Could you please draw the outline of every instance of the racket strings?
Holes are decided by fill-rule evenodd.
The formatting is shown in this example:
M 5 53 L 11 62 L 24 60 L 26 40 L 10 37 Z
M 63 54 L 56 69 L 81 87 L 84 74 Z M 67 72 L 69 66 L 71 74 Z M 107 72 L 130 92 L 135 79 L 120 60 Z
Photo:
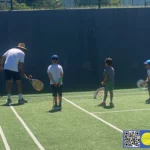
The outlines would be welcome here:
M 37 91 L 41 91 L 42 90 L 44 86 L 42 82 L 38 80 L 34 80 L 32 83 L 33 88 L 37 90 Z

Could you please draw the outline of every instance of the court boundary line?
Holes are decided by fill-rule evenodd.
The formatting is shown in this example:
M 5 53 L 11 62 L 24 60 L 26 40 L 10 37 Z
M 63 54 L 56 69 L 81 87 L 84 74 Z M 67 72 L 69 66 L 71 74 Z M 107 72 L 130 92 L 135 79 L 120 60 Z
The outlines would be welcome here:
M 123 110 L 109 111 L 97 112 L 93 112 L 91 113 L 98 114 L 111 113 L 116 113 L 127 112 L 131 112 L 144 111 L 150 111 L 150 109 L 132 109 L 128 110 Z
M 40 150 L 45 150 L 45 149 L 40 143 L 32 132 L 24 121 L 19 115 L 13 106 L 10 106 L 11 109 L 17 118 L 26 130 L 27 132 L 30 136 L 34 142 Z
M 82 94 L 78 96 L 74 94 L 67 94 L 66 96 L 64 92 L 65 97 L 85 97 L 83 96 L 88 97 L 92 96 L 90 97 L 94 96 L 94 92 L 90 94 L 86 95 L 87 92 L 82 92 L 84 93 L 78 92 L 75 94 Z M 123 95 L 127 95 L 138 94 L 138 95 L 147 93 L 147 91 L 145 92 L 146 91 L 142 92 L 138 92 L 132 93 L 133 92 L 128 93 L 128 92 L 123 93 L 119 92 L 121 93 L 114 93 L 115 95 L 113 96 L 116 97 L 118 96 L 114 96 L 116 95 L 120 95 L 119 96 Z M 32 96 L 33 97 L 40 96 L 37 94 L 27 94 L 29 95 L 24 95 L 24 97 L 31 97 Z M 50 96 L 52 95 L 45 94 L 41 94 L 39 95 L 46 96 Z M 16 98 L 18 96 L 16 95 L 12 95 L 12 98 Z M 3 100 L 4 99 L 0 100 L 1 101 L 7 101 L 5 99 Z M 8 96 L 4 96 L 1 98 L 5 98 Z
M 10 147 L 8 143 L 5 135 L 3 131 L 1 125 L 0 127 L 0 135 L 1 137 L 6 150 L 10 150 Z
M 123 133 L 123 130 L 122 130 L 115 126 L 111 124 L 103 119 L 92 113 L 88 111 L 81 107 L 69 100 L 64 97 L 62 97 L 65 101 L 71 104 L 75 107 L 86 113 L 91 116 L 95 118 L 103 123 L 116 130 L 122 133 Z

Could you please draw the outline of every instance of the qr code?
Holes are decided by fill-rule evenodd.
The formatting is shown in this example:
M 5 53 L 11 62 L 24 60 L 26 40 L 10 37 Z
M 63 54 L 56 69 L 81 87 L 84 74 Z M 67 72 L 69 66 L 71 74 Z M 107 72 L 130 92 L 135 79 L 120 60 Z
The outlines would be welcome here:
M 140 131 L 124 131 L 123 136 L 123 144 L 124 148 L 131 148 L 135 147 L 136 148 L 140 148 Z

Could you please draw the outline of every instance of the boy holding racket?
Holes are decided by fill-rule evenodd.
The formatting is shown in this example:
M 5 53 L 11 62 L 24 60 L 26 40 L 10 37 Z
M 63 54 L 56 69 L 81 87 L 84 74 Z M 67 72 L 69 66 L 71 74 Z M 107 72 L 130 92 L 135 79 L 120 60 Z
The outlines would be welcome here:
M 148 60 L 145 62 L 144 63 L 147 70 L 147 78 L 145 82 L 148 86 L 149 99 L 146 100 L 146 103 L 150 103 L 150 60 Z
M 105 68 L 104 73 L 104 81 L 101 82 L 101 84 L 105 87 L 104 90 L 104 97 L 103 102 L 98 105 L 100 106 L 104 106 L 105 108 L 106 104 L 106 101 L 108 93 L 109 91 L 110 95 L 110 107 L 114 107 L 113 100 L 113 96 L 114 84 L 114 80 L 115 72 L 113 67 L 112 66 L 112 59 L 110 58 L 106 58 L 105 63 L 106 70 Z
M 62 84 L 63 76 L 63 70 L 62 66 L 58 64 L 59 59 L 57 55 L 53 55 L 51 58 L 52 64 L 48 67 L 47 71 L 49 79 L 50 79 L 50 83 L 52 90 L 52 92 L 54 100 L 54 105 L 53 109 L 56 110 L 61 110 L 62 108 L 62 88 L 63 82 Z M 57 101 L 57 95 L 59 99 L 59 104 Z

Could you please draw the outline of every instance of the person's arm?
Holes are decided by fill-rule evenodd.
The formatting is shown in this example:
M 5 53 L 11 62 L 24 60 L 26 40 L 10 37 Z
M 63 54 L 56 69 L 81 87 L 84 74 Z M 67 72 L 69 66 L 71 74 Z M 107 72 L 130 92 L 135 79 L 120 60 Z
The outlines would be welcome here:
M 8 51 L 3 54 L 3 55 L 0 59 L 0 66 L 3 66 L 3 64 L 7 56 L 8 52 Z
M 59 84 L 61 84 L 63 80 L 64 72 L 63 73 L 63 68 L 61 66 L 60 71 L 60 75 Z
M 150 70 L 147 70 L 147 74 L 148 74 L 147 78 L 145 82 L 147 84 L 150 80 Z
M 20 54 L 19 64 L 17 65 L 19 65 L 19 69 L 21 74 L 23 78 L 27 78 L 26 74 L 24 73 L 24 69 L 23 64 L 24 66 L 24 60 L 25 54 Z
M 25 63 L 19 62 L 19 69 L 21 74 L 23 78 L 27 78 L 26 74 L 24 73 L 24 69 L 23 64 Z
M 108 71 L 104 70 L 104 80 L 100 83 L 103 85 L 105 85 L 107 81 L 107 72 Z
M 7 56 L 3 55 L 0 60 L 0 66 L 3 66 L 4 60 L 7 58 L 5 57 Z
M 52 72 L 48 72 L 48 76 L 51 81 L 55 84 L 57 83 L 55 82 L 52 74 L 50 73 Z

